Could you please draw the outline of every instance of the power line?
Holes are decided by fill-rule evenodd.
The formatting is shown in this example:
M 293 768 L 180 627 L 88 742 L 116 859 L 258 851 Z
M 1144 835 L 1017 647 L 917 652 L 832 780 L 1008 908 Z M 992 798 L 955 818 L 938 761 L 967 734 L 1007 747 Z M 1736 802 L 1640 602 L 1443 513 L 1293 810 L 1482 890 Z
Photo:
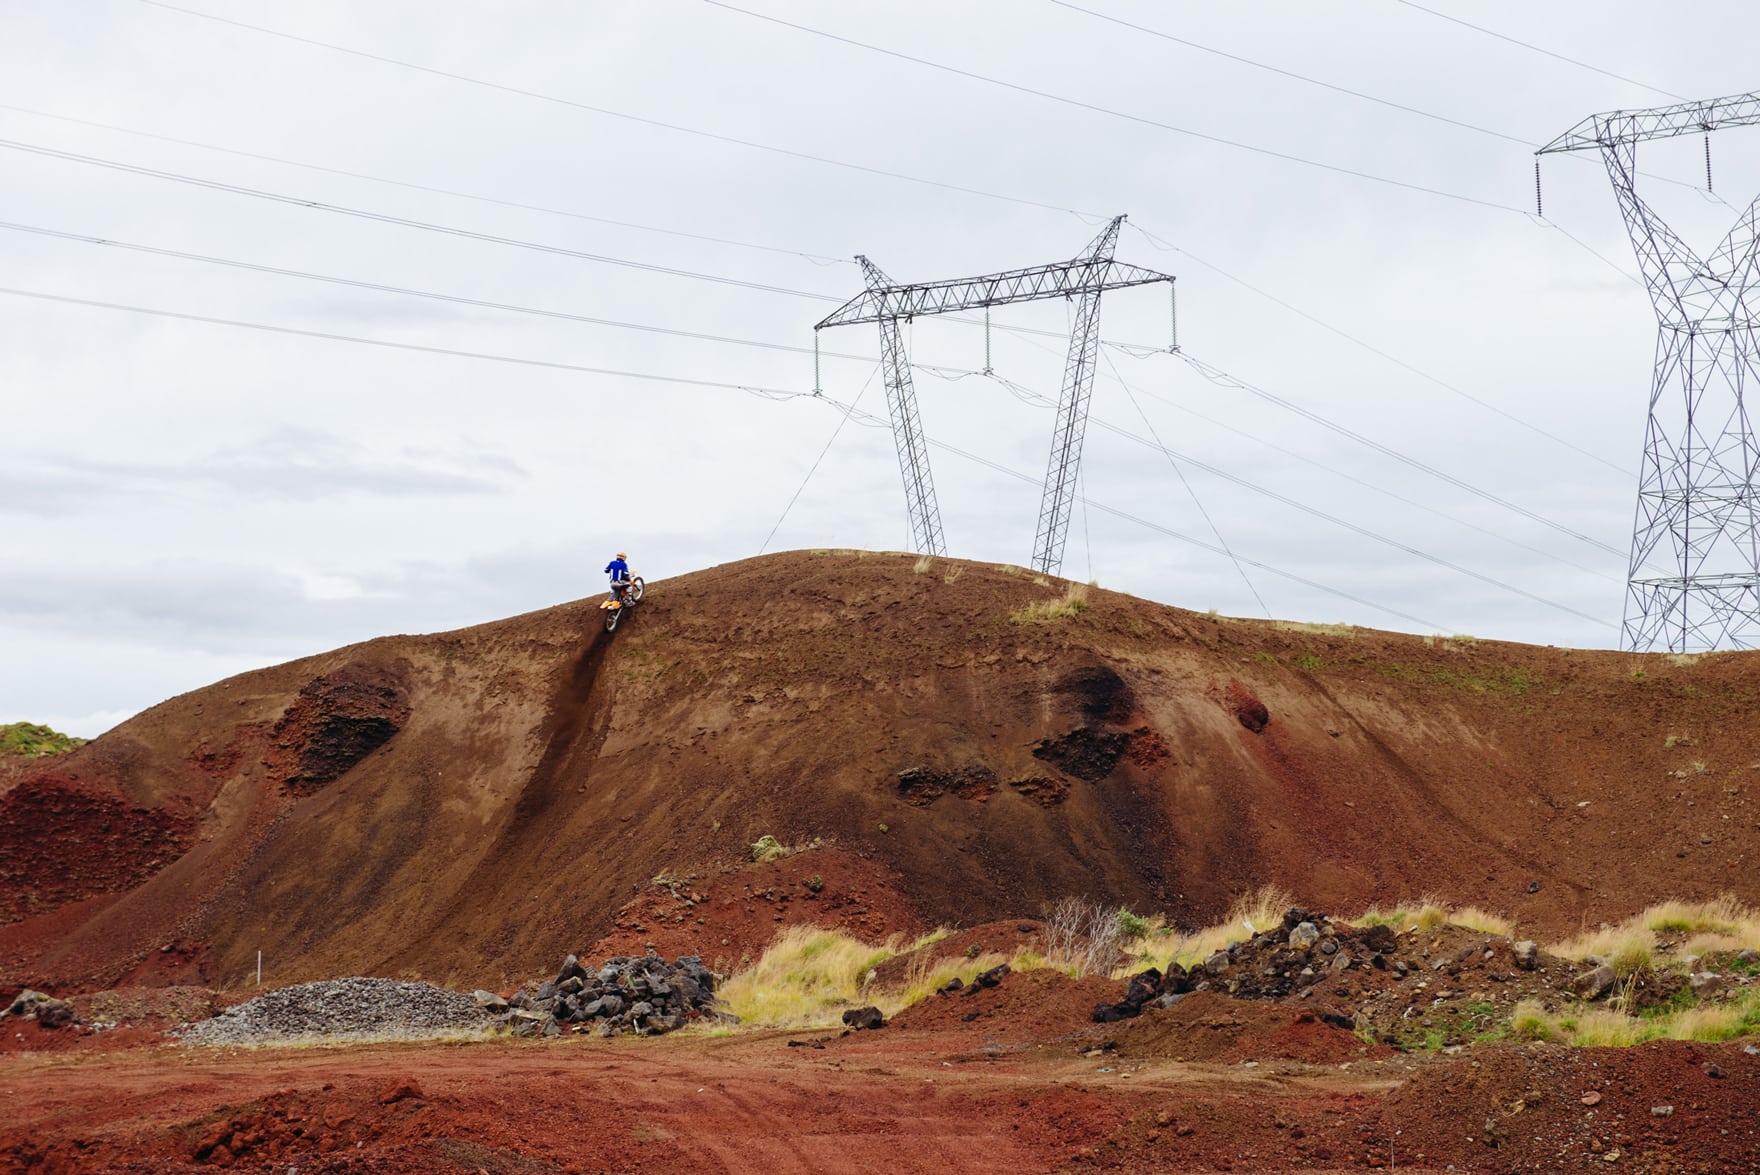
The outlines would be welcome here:
M 1091 425 L 1133 441 L 1161 453 L 1170 460 L 1177 460 L 1291 508 L 1408 554 L 1540 604 L 1597 624 L 1604 623 L 1601 619 L 1566 605 L 1550 600 L 1510 583 L 1471 569 L 1330 513 L 1160 444 L 1158 440 L 1153 440 L 1098 418 L 1090 418 Z M 1539 516 L 1512 505 L 1512 509 L 1539 520 Z M 1233 557 L 1224 543 L 1219 549 L 1226 555 Z M 1049 404 L 1049 398 L 1040 396 L 1041 401 Z
M 838 424 L 774 524 L 757 553 L 763 554 L 824 460 L 844 427 L 853 418 L 849 412 L 840 417 Z M 881 370 L 882 365 L 877 361 L 850 407 L 852 414 L 871 386 L 874 378 Z
M 1555 552 L 1541 550 L 1523 543 L 1504 533 L 1491 531 L 1470 522 L 1457 518 L 1319 462 L 1307 456 L 1281 448 L 1250 432 L 1224 424 L 1153 392 L 1144 390 L 1142 394 L 1239 435 L 1247 437 L 1274 450 L 1412 506 L 1474 530 L 1491 535 L 1520 548 L 1566 564 L 1576 570 L 1608 579 L 1612 578 L 1563 558 Z M 1501 499 L 1462 483 L 1416 459 L 1361 436 L 1347 427 L 1311 409 L 1303 408 L 1263 390 L 1254 387 L 1209 365 L 1200 363 L 1194 363 L 1194 369 L 1201 373 L 1214 372 L 1215 376 L 1205 374 L 1207 379 L 1243 390 L 1248 390 L 1277 405 L 1288 409 L 1343 436 L 1416 467 L 1452 484 L 1458 484 L 1495 505 L 1523 512 L 1523 508 L 1506 503 Z M 994 379 L 1008 387 L 1019 401 L 1043 407 L 1050 405 L 1050 401 L 1041 394 L 1014 384 L 1006 379 L 992 375 Z M 1151 349 L 1140 352 L 1113 344 L 1107 344 L 1135 358 L 1143 358 L 1149 355 L 1166 353 L 1157 349 Z M 1112 379 L 1121 385 L 1134 400 L 1135 393 L 1109 359 L 1108 364 L 1112 369 Z M 1142 437 L 1113 425 L 1101 423 L 1102 427 L 1129 437 L 1139 443 L 1146 443 Z M 1037 349 L 1049 350 L 1040 344 L 1027 340 L 1022 340 Z M 1614 554 L 1621 554 L 1614 548 L 1604 546 L 1604 550 Z M 1565 530 L 1571 537 L 1582 537 L 1571 531 Z M 1252 483 L 1242 483 L 1248 488 L 1257 489 Z M 1183 359 L 1189 358 L 1182 352 L 1177 356 Z M 1556 524 L 1546 523 L 1558 530 Z M 1232 475 L 1218 474 L 1226 478 Z
M 834 303 L 842 300 L 834 296 L 581 251 L 544 243 L 491 234 L 258 189 L 0 138 L 0 147 L 34 154 L 302 208 L 307 208 L 376 222 L 621 267 L 764 292 Z
M 812 393 L 751 385 L 583 365 L 364 337 L 89 299 L 0 286 L 0 294 L 70 305 L 140 314 L 155 317 L 421 353 L 690 386 L 737 390 L 775 400 L 815 398 Z M 1194 466 L 1243 485 L 1426 560 L 1592 621 L 1596 618 L 1532 594 L 1307 507 L 1200 462 L 1181 457 Z M 1392 613 L 1421 624 L 1426 622 L 1284 572 L 1243 556 L 1243 562 Z M 1223 554 L 1228 551 L 1157 526 L 1095 501 L 1094 508 L 1147 525 L 1175 537 Z M 1029 477 L 933 441 L 929 442 L 1031 482 Z M 1172 451 L 1098 420 L 1094 422 L 1175 456 Z M 852 407 L 838 404 L 847 411 Z
M 1557 552 L 1525 543 L 1503 530 L 1495 530 L 1456 516 L 1320 461 L 1306 454 L 1275 444 L 1258 435 L 1197 411 L 1184 404 L 1139 387 L 1133 393 L 1159 402 L 1213 426 L 1250 440 L 1292 460 L 1308 465 L 1397 502 L 1533 554 L 1558 562 L 1579 572 L 1614 582 L 1624 582 L 1618 578 L 1566 559 Z M 1113 380 L 1131 392 L 1131 387 L 1109 360 Z
M 1085 15 L 1231 61 L 1361 100 L 1532 149 L 1541 145 L 1524 138 L 1312 77 L 1199 43 L 1064 0 L 1049 0 L 1054 4 Z M 1672 184 L 1703 191 L 1694 183 L 1652 173 L 1641 173 L 1648 177 Z M 1588 163 L 1593 161 L 1574 155 L 1569 157 Z
M 1406 7 L 1521 47 L 1554 59 L 1681 101 L 1688 101 L 1681 95 L 1555 52 L 1407 0 L 1395 0 Z
M 1251 144 L 1203 132 L 944 64 L 739 7 L 721 0 L 700 0 L 705 4 L 749 17 L 936 70 L 1069 106 L 1198 139 L 1215 144 L 1327 171 L 1467 203 L 1522 214 L 1526 211 L 1511 205 L 1387 177 Z
M 812 394 L 760 386 L 582 365 L 502 354 L 479 352 L 313 330 L 60 295 L 39 291 L 0 287 L 0 294 L 71 305 L 132 313 L 168 319 L 231 327 L 294 336 L 459 358 L 465 358 L 541 368 L 693 386 L 738 390 L 770 399 L 810 398 Z
M 1432 631 L 1440 631 L 1444 627 L 1391 607 L 1318 582 L 1261 561 L 1242 556 L 1242 561 L 1251 566 L 1305 586 L 1400 618 Z M 1092 499 L 1083 498 L 1084 504 L 1104 513 L 1218 555 L 1226 554 L 1222 549 L 1206 541 L 1187 535 L 1123 510 Z M 1043 490 L 1043 482 L 1035 477 L 934 438 L 925 436 L 930 446 Z M 866 413 L 857 413 L 853 407 L 828 397 L 819 397 L 822 401 L 843 412 L 856 414 L 881 427 L 887 426 L 885 421 Z
M 1210 382 L 1243 391 L 1277 405 L 1337 434 L 1485 500 L 1576 540 L 1586 543 L 1614 556 L 1624 557 L 1625 552 L 1482 489 L 1464 480 L 1352 430 L 1304 407 L 1241 379 L 1183 352 L 1177 357 Z
M 138 0 L 150 6 L 360 58 L 498 91 L 661 129 L 873 175 L 1058 212 L 1072 211 L 1061 205 L 1009 195 L 855 163 L 668 122 L 444 70 L 294 34 L 156 0 Z
M 139 0 L 143 4 L 377 62 L 581 110 L 792 157 L 1020 205 L 1058 211 L 1086 219 L 1081 211 L 1044 202 L 867 166 L 645 118 L 618 111 L 334 44 L 155 0 Z M 1130 225 L 1154 245 L 1178 252 L 1283 308 L 1367 350 L 1424 379 L 1608 467 L 1625 472 L 1620 466 L 1484 401 L 1328 323 L 1194 255 L 1190 251 L 1165 243 L 1136 224 Z M 1005 328 L 1020 333 L 1040 333 L 1021 328 Z
M 1523 138 L 1418 108 L 1284 69 L 1180 37 L 1106 13 L 1082 6 L 1067 0 L 1049 0 L 1057 6 L 1148 35 L 1251 67 L 1393 109 L 1529 148 L 1538 146 Z
M 1526 429 L 1621 473 L 1627 472 L 1622 467 L 1551 432 L 1521 418 L 1405 361 L 1353 334 L 1301 309 L 1252 283 L 1200 257 L 1184 247 L 1175 244 L 1127 222 L 1127 227 L 1133 228 L 1156 248 L 1177 253 L 1266 300 L 1428 382 Z
M 1170 450 L 1161 441 L 1158 434 L 1137 400 L 1134 392 L 1118 373 L 1111 356 L 1102 351 L 1108 365 L 1147 429 L 1154 446 L 1163 453 L 1200 514 L 1255 599 L 1268 618 L 1272 615 L 1267 605 L 1203 504 Z
M 208 263 L 271 275 L 317 281 L 377 292 L 408 296 L 474 307 L 682 338 L 803 354 L 812 353 L 810 348 L 759 340 L 709 334 L 648 324 L 634 323 L 414 289 L 179 251 L 105 238 L 1 221 L 0 228 L 53 238 L 116 248 L 177 259 Z M 1152 426 L 1144 415 L 1144 423 L 1148 427 L 1156 445 L 1166 454 L 1176 473 L 1216 535 L 1217 541 L 1226 552 L 1229 548 L 1195 494 L 1170 451 L 1161 446 Z M 912 363 L 913 367 L 947 378 L 962 378 L 981 373 L 935 365 Z M 1044 405 L 1049 401 L 1027 389 L 1018 389 L 1010 380 L 996 379 L 1026 402 Z M 825 357 L 876 363 L 875 357 L 838 352 L 823 352 Z M 1108 358 L 1114 379 L 1125 389 L 1135 406 L 1135 392 Z M 1356 439 L 1356 435 L 1339 426 L 1334 430 Z M 1353 477 L 1349 479 L 1373 489 L 1379 488 Z M 1248 578 L 1248 588 L 1258 594 Z M 1304 409 L 1311 419 L 1318 415 Z M 1289 407 L 1286 401 L 1276 400 L 1281 405 Z M 1419 508 L 1430 509 L 1412 501 Z
M 617 227 L 805 259 L 821 265 L 854 265 L 850 259 L 609 218 L 337 168 L 162 134 L 0 102 L 2 110 L 183 146 L 322 173 L 525 211 L 535 212 Z
M 875 356 L 820 350 L 814 348 L 623 321 L 374 282 L 135 243 L 113 238 L 0 221 L 0 229 L 273 275 L 494 310 L 635 331 L 830 358 L 875 362 Z M 1016 334 L 1066 338 L 1055 331 L 997 324 L 995 329 Z M 949 315 L 947 319 L 969 325 L 978 325 L 977 321 Z M 961 370 L 918 364 L 924 370 Z M 802 291 L 802 297 L 818 297 Z
M 198 262 L 276 276 L 333 284 L 352 288 L 584 324 L 801 354 L 815 354 L 814 348 L 604 318 L 411 288 L 146 245 L 122 240 L 16 223 L 0 221 L 0 229 L 194 262 Z M 820 351 L 821 357 L 876 362 L 876 357 L 833 351 Z
M 748 346 L 806 354 L 807 348 L 643 324 L 632 323 L 490 301 L 259 264 L 14 223 L 0 222 L 0 228 L 54 238 L 236 268 L 248 271 L 342 285 L 348 287 L 588 324 L 640 331 L 720 343 Z M 1539 517 L 1437 470 L 1390 447 L 1368 439 L 1342 425 L 1210 367 L 1194 362 L 1193 366 L 1209 379 L 1247 390 L 1353 440 L 1470 491 L 1505 508 L 1516 510 L 1531 518 Z M 833 352 L 830 357 L 872 361 L 872 357 Z M 1114 366 L 1114 376 L 1134 399 L 1133 392 Z M 1155 439 L 1154 444 L 1173 462 L 1173 454 Z M 1229 548 L 1218 532 L 1216 537 L 1225 551 Z M 1182 482 L 1186 481 L 1176 462 L 1174 469 Z M 1241 481 L 1243 485 L 1257 489 L 1252 483 Z

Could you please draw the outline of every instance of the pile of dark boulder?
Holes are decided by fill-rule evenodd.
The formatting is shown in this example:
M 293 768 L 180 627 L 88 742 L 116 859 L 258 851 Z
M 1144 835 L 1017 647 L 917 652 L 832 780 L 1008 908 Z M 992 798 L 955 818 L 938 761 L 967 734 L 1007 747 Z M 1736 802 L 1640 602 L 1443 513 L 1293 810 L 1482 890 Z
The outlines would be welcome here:
M 1455 924 L 1417 925 L 1399 930 L 1388 924 L 1359 926 L 1293 907 L 1273 926 L 1258 930 L 1190 967 L 1149 968 L 1131 976 L 1122 999 L 1097 1004 L 1091 1017 L 1102 1024 L 1129 1019 L 1176 1004 L 1189 993 L 1207 991 L 1239 999 L 1302 1004 L 1323 1022 L 1399 1048 L 1450 1046 L 1492 1038 L 1505 1029 L 1517 1004 L 1530 999 L 1549 1011 L 1614 998 L 1628 1015 L 1686 1000 L 1735 1000 L 1746 987 L 1748 962 L 1738 953 L 1725 952 L 1691 961 L 1692 973 L 1679 966 L 1645 968 L 1620 979 L 1606 959 L 1579 961 L 1541 951 L 1535 943 Z
M 699 956 L 683 956 L 671 963 L 657 955 L 613 957 L 595 970 L 587 967 L 573 954 L 568 955 L 554 978 L 505 999 L 487 991 L 475 992 L 477 1003 L 517 1036 L 559 1036 L 567 1025 L 574 1032 L 594 1031 L 603 1037 L 627 1033 L 640 1036 L 663 1034 L 697 1021 L 738 1023 L 738 1017 L 719 1008 L 714 993 L 719 977 L 705 967 Z
M 1388 925 L 1354 926 L 1294 907 L 1284 914 L 1281 924 L 1217 951 L 1189 970 L 1171 962 L 1165 972 L 1152 967 L 1131 977 L 1125 997 L 1115 1003 L 1099 1003 L 1092 1018 L 1102 1023 L 1134 1018 L 1149 1009 L 1170 1007 L 1187 993 L 1211 990 L 1239 998 L 1261 1000 L 1306 999 L 1315 995 L 1357 998 L 1444 965 L 1417 957 L 1403 957 L 1413 946 Z M 1532 942 L 1509 945 L 1512 968 L 1533 970 L 1535 956 Z M 1340 1026 L 1350 1026 L 1351 1016 L 1337 1015 Z M 1484 948 L 1474 945 L 1465 954 L 1479 956 Z

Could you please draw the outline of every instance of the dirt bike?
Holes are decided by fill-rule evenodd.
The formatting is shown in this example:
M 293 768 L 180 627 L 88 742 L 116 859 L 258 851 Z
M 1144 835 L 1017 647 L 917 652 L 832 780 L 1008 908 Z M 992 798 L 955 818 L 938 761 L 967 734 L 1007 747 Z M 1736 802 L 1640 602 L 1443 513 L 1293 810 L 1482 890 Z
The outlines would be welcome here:
M 604 626 L 607 633 L 614 632 L 625 612 L 642 599 L 644 591 L 644 580 L 638 576 L 625 581 L 612 584 L 612 596 L 600 604 L 605 613 Z

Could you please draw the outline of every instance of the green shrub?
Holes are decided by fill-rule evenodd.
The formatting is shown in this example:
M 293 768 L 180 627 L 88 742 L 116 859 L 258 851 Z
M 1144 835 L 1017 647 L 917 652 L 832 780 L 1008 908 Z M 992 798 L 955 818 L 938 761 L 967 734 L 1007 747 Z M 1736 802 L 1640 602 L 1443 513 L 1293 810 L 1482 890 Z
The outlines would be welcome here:
M 1127 908 L 1121 907 L 1117 913 L 1117 923 L 1121 937 L 1128 941 L 1144 938 L 1148 934 L 1149 926 L 1147 919 L 1134 914 Z

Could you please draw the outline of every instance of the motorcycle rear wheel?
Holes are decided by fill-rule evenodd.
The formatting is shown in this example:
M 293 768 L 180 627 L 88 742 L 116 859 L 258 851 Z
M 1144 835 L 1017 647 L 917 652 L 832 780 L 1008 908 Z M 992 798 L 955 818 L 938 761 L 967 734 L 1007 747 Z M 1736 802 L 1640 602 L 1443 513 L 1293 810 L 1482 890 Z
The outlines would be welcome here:
M 622 614 L 623 608 L 614 608 L 606 610 L 605 623 L 605 631 L 608 633 L 614 632 L 618 624 Z

